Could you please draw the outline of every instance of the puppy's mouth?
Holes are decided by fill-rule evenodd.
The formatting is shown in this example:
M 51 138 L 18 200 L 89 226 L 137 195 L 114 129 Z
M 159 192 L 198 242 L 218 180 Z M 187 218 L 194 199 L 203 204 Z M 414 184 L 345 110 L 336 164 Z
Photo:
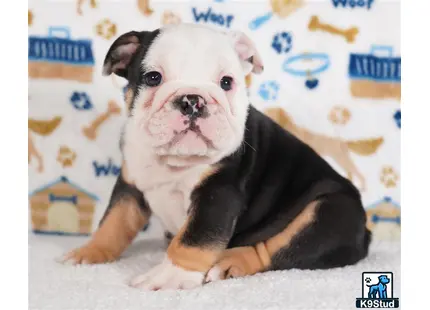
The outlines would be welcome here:
M 199 126 L 195 124 L 195 121 L 191 120 L 190 123 L 189 127 L 179 132 L 175 131 L 174 132 L 175 136 L 173 138 L 167 145 L 169 149 L 174 146 L 179 142 L 186 136 L 188 132 L 194 132 L 197 136 L 199 138 L 205 143 L 208 148 L 214 149 L 215 147 L 212 141 L 202 134 L 201 130 Z

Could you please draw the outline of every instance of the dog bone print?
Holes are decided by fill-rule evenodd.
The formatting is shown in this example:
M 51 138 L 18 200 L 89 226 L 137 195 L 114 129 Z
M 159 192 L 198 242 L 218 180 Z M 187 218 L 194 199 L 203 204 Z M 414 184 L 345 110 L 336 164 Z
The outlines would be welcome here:
M 77 14 L 79 15 L 83 15 L 82 7 L 83 3 L 86 0 L 77 0 Z M 97 6 L 96 0 L 90 0 L 90 4 L 91 8 L 96 8 Z
M 146 16 L 150 16 L 154 11 L 150 8 L 149 1 L 150 0 L 137 0 L 137 4 L 139 9 L 142 14 Z
M 348 43 L 353 43 L 355 40 L 355 38 L 358 33 L 358 28 L 354 27 L 344 30 L 329 24 L 322 24 L 317 16 L 312 16 L 308 26 L 309 31 L 315 31 L 319 30 L 333 34 L 338 35 L 340 35 L 344 37 Z
M 109 101 L 107 111 L 99 115 L 96 119 L 91 122 L 89 126 L 83 128 L 83 134 L 90 140 L 94 140 L 96 139 L 98 130 L 101 125 L 111 117 L 114 115 L 120 114 L 121 110 L 121 109 L 116 102 L 112 100 L 113 101 Z

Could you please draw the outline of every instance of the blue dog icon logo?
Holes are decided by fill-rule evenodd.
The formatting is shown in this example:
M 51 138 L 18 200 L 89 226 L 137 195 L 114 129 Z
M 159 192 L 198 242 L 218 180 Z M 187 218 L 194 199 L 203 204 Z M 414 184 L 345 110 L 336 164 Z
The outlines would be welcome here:
M 380 308 L 399 308 L 399 298 L 394 298 L 394 291 L 393 287 L 394 283 L 394 277 L 393 272 L 362 272 L 362 296 L 356 299 L 356 308 L 374 308 L 372 309 Z
M 390 283 L 390 279 L 385 275 L 380 275 L 378 278 L 379 280 L 377 284 L 370 285 L 366 284 L 369 288 L 368 294 L 368 298 L 387 298 L 387 284 Z M 369 277 L 365 280 L 370 279 Z

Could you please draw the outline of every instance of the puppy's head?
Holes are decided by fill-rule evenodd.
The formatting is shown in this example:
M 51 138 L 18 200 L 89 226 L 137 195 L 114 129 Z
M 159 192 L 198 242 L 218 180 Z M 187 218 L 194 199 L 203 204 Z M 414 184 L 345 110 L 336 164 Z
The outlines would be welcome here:
M 245 34 L 238 32 L 225 33 L 199 25 L 182 24 L 159 29 L 152 32 L 130 32 L 122 35 L 113 43 L 106 56 L 103 69 L 105 76 L 113 73 L 126 78 L 130 84 L 126 100 L 129 107 L 128 129 L 133 128 L 135 140 L 140 140 L 169 165 L 182 166 L 199 163 L 213 163 L 235 151 L 242 142 L 249 103 L 246 90 L 245 76 L 251 72 L 260 73 L 263 69 L 262 61 L 253 44 Z

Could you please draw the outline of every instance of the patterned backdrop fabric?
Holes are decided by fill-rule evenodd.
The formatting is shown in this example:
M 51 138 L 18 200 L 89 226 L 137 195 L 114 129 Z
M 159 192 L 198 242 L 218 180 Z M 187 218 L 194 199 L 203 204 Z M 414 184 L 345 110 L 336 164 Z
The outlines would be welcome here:
M 114 40 L 120 35 L 131 30 L 153 30 L 163 25 L 184 22 L 203 24 L 224 30 L 237 29 L 246 32 L 257 45 L 265 65 L 265 73 L 246 77 L 251 103 L 312 147 L 343 175 L 350 178 L 361 191 L 368 218 L 368 224 L 378 238 L 398 239 L 400 235 L 400 142 L 401 112 L 400 1 L 364 0 L 319 0 L 213 1 L 81 0 L 69 1 L 30 0 L 28 13 L 29 45 L 28 49 L 29 89 L 29 189 L 30 227 L 35 233 L 88 234 L 94 231 L 108 203 L 111 191 L 120 169 L 119 134 L 125 119 L 124 92 L 126 81 L 117 77 L 102 77 L 101 72 L 104 56 Z

